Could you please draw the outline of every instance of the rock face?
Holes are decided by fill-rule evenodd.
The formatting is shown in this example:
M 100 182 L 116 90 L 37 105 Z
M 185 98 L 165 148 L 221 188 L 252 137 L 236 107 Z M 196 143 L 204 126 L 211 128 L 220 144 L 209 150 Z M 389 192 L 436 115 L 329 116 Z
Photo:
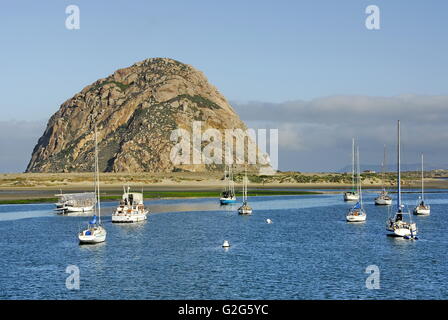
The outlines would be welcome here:
M 219 130 L 240 128 L 245 131 L 246 127 L 226 100 L 201 72 L 188 65 L 166 58 L 152 58 L 135 64 L 127 68 L 118 70 L 108 77 L 96 81 L 62 104 L 60 108 L 50 119 L 44 133 L 33 150 L 32 157 L 27 168 L 26 172 L 77 172 L 92 171 L 93 166 L 94 130 L 93 122 L 97 122 L 100 170 L 104 172 L 167 172 L 179 170 L 198 171 L 221 170 L 221 166 L 212 164 L 187 164 L 175 165 L 170 159 L 170 152 L 174 144 L 170 137 L 172 130 L 182 128 L 191 133 L 193 121 L 202 121 L 202 129 L 215 128 Z

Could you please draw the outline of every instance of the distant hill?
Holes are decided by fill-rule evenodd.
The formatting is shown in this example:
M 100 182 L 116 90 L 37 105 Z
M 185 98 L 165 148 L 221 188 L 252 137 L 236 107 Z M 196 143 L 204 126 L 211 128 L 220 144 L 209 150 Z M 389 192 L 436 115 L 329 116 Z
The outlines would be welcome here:
M 419 171 L 421 167 L 421 163 L 416 163 L 414 164 L 403 164 L 401 165 L 402 171 Z M 361 172 L 367 170 L 372 170 L 377 172 L 381 172 L 383 168 L 379 165 L 361 165 Z M 425 164 L 425 171 L 431 171 L 441 169 L 447 169 L 448 165 L 439 165 Z M 348 165 L 336 171 L 340 173 L 349 172 L 353 171 L 352 170 L 352 165 Z M 397 170 L 396 164 L 391 164 L 393 165 L 388 165 L 386 169 L 387 172 L 393 172 Z

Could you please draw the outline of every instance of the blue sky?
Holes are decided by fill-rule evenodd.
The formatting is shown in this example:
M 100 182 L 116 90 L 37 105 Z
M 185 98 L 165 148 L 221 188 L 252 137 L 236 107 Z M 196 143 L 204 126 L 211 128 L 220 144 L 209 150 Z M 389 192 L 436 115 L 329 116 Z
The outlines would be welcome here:
M 325 97 L 342 96 L 347 105 L 356 109 L 351 96 L 370 97 L 374 100 L 369 105 L 387 110 L 387 106 L 379 105 L 375 97 L 393 97 L 405 95 L 429 96 L 409 103 L 422 107 L 412 110 L 422 110 L 427 107 L 426 101 L 437 101 L 430 113 L 444 119 L 446 100 L 431 97 L 448 95 L 448 40 L 448 2 L 443 0 L 339 0 L 267 1 L 241 0 L 137 1 L 64 0 L 32 1 L 15 0 L 0 2 L 0 77 L 2 121 L 21 129 L 20 140 L 9 139 L 10 129 L 0 140 L 1 150 L 13 150 L 15 145 L 21 145 L 20 152 L 4 160 L 0 157 L 0 171 L 23 170 L 46 121 L 64 102 L 87 85 L 121 68 L 150 57 L 170 57 L 189 64 L 204 72 L 208 78 L 233 104 L 247 123 L 261 123 L 248 108 L 257 107 L 258 103 L 271 103 L 279 110 L 268 114 L 273 126 L 285 129 L 284 141 L 308 141 L 310 145 L 321 145 L 299 134 L 307 131 L 294 123 L 306 123 L 304 108 L 314 107 Z M 280 161 L 281 169 L 314 170 L 336 169 L 345 166 L 347 152 L 334 150 L 332 161 L 322 162 L 321 152 L 295 143 Z M 372 31 L 365 29 L 366 7 L 373 4 L 381 9 L 381 30 Z M 81 12 L 81 30 L 65 29 L 66 7 L 72 4 L 78 5 Z M 279 114 L 290 110 L 290 104 L 297 107 L 297 117 L 290 121 L 281 118 Z M 435 163 L 446 163 L 447 154 L 438 154 Z M 378 129 L 378 123 L 365 123 L 367 131 Z M 375 140 L 379 145 L 378 160 L 382 156 L 382 137 Z M 303 160 L 304 149 L 308 157 L 298 164 L 295 159 L 300 156 Z M 340 136 L 342 140 L 350 145 L 351 137 Z M 322 113 L 322 120 L 312 118 L 318 124 L 327 121 Z M 397 108 L 407 115 L 404 105 Z M 284 103 L 304 100 L 308 103 Z
M 170 57 L 192 65 L 204 72 L 212 83 L 231 101 L 255 101 L 278 102 L 300 99 L 309 99 L 337 94 L 353 94 L 389 96 L 407 93 L 420 94 L 446 94 L 448 81 L 446 60 L 447 50 L 448 5 L 446 1 L 384 1 L 378 0 L 310 1 L 205 1 L 201 0 L 179 1 L 88 1 L 82 0 L 60 1 L 19 1 L 2 2 L 0 13 L 0 64 L 3 75 L 0 79 L 2 94 L 0 102 L 4 119 L 44 119 L 57 110 L 61 103 L 96 79 L 107 76 L 117 69 L 149 57 Z M 364 27 L 365 9 L 368 4 L 377 4 L 381 10 L 381 30 L 369 31 Z M 65 7 L 70 4 L 77 4 L 81 11 L 81 30 L 65 29 Z

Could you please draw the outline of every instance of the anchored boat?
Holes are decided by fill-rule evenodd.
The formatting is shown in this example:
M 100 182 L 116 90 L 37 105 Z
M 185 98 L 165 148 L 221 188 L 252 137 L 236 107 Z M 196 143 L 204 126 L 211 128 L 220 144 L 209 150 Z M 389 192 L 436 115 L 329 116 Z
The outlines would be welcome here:
M 56 207 L 54 210 L 59 214 L 80 213 L 89 212 L 93 212 L 96 202 L 96 196 L 94 192 L 79 193 L 63 194 L 61 190 L 61 193 L 54 196 L 58 197 L 58 203 L 55 203 Z
M 413 213 L 416 215 L 430 215 L 431 210 L 429 205 L 425 203 L 424 194 L 424 156 L 422 152 L 421 159 L 422 164 L 421 173 L 421 196 L 419 200 L 419 204 L 414 208 Z
M 78 233 L 78 237 L 80 244 L 92 244 L 104 242 L 106 239 L 107 233 L 106 229 L 102 226 L 101 217 L 100 193 L 99 174 L 98 154 L 97 139 L 97 129 L 95 123 L 95 180 L 95 192 L 97 199 L 95 208 L 95 213 L 92 219 L 88 224 L 87 228 Z
M 344 201 L 359 201 L 359 195 L 355 189 L 355 140 L 353 137 L 352 142 L 352 190 L 344 193 Z
M 225 169 L 224 174 L 225 188 L 221 195 L 220 200 L 221 205 L 236 203 L 236 198 L 234 185 L 232 169 L 231 165 L 227 165 Z
M 243 181 L 243 202 L 241 207 L 239 208 L 238 209 L 238 213 L 241 215 L 251 215 L 253 210 L 252 209 L 249 205 L 248 203 L 247 192 L 248 179 L 247 178 L 247 172 L 245 169 L 245 175 Z
M 386 189 L 385 184 L 385 177 L 386 157 L 386 146 L 384 146 L 384 157 L 382 165 L 382 190 L 381 192 L 377 198 L 375 198 L 375 204 L 378 205 L 391 205 L 393 200 L 392 199 L 389 195 Z
M 359 148 L 358 146 L 356 154 L 357 168 L 357 177 L 356 181 L 357 189 L 357 193 L 359 196 L 360 201 L 358 201 L 354 207 L 350 209 L 346 217 L 347 222 L 362 222 L 366 221 L 367 216 L 363 206 L 362 189 L 360 171 L 359 152 Z
M 397 166 L 397 210 L 394 216 L 388 219 L 386 224 L 386 228 L 388 232 L 392 235 L 409 239 L 416 239 L 417 233 L 417 228 L 416 223 L 413 222 L 410 212 L 405 207 L 402 203 L 401 186 L 401 134 L 400 121 L 398 121 L 398 142 L 397 153 L 398 157 Z
M 124 187 L 124 192 L 121 200 L 118 206 L 115 211 L 112 215 L 112 223 L 131 223 L 143 221 L 147 219 L 147 215 L 149 211 L 145 208 L 143 198 L 143 193 L 130 193 L 130 188 L 128 185 L 127 190 Z

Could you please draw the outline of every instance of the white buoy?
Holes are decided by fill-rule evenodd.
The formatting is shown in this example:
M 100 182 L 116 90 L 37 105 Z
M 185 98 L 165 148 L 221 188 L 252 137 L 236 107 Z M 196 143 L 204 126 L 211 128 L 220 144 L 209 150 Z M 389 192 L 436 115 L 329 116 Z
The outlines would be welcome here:
M 226 239 L 222 245 L 223 248 L 227 248 L 231 246 L 230 245 L 228 241 Z
M 272 224 L 273 221 L 271 219 L 267 219 L 266 221 L 268 224 Z

